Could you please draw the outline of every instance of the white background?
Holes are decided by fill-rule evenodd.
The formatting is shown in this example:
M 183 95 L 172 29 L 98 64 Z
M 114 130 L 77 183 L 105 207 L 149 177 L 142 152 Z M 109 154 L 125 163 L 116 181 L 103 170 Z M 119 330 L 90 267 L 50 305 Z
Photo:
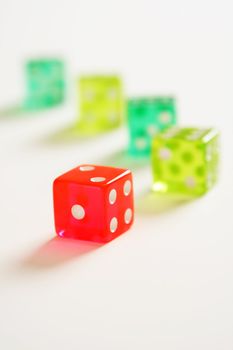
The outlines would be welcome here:
M 5 117 L 1 112 L 0 125 L 0 264 L 0 325 L 0 348 L 6 350 L 78 350 L 94 349 L 109 350 L 121 349 L 192 350 L 233 350 L 233 344 L 233 211 L 232 187 L 233 175 L 232 142 L 233 122 L 233 58 L 232 41 L 233 29 L 231 1 L 146 0 L 142 1 L 78 0 L 0 1 L 0 107 L 7 107 L 23 99 L 23 61 L 32 56 L 62 55 L 67 61 L 70 79 L 69 98 L 65 106 L 51 111 L 24 116 Z M 75 76 L 87 72 L 119 72 L 124 79 L 127 95 L 142 94 L 173 93 L 178 97 L 180 123 L 184 125 L 217 126 L 222 134 L 222 158 L 220 182 L 208 195 L 195 201 L 176 204 L 150 196 L 151 176 L 149 166 L 140 167 L 132 162 L 128 164 L 134 172 L 136 201 L 136 219 L 132 230 L 105 246 L 83 242 L 54 239 L 52 200 L 52 182 L 55 177 L 80 163 L 93 163 L 128 166 L 120 154 L 127 142 L 125 130 L 84 141 L 73 138 L 57 137 L 57 133 L 76 119 Z

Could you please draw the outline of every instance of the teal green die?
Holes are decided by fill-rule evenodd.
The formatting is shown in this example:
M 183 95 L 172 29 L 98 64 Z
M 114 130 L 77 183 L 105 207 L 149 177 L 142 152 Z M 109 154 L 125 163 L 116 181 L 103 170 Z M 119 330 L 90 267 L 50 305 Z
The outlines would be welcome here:
M 124 113 L 124 104 L 122 84 L 121 79 L 117 76 L 84 76 L 79 81 L 79 106 L 80 112 L 78 124 L 79 129 L 87 133 L 97 133 L 116 128 L 121 125 Z
M 153 139 L 152 150 L 153 189 L 157 192 L 171 192 L 192 195 L 200 195 L 208 191 L 216 183 L 218 174 L 218 164 L 219 154 L 218 147 L 219 139 L 218 132 L 213 129 L 183 128 L 172 128 L 159 134 Z
M 127 109 L 128 128 L 129 134 L 129 147 L 128 152 L 133 156 L 148 156 L 151 152 L 151 142 L 152 138 L 156 133 L 164 130 L 176 124 L 176 111 L 175 102 L 174 98 L 170 97 L 157 97 L 153 98 L 136 98 L 128 100 Z
M 26 65 L 26 74 L 27 94 L 25 102 L 25 107 L 31 109 L 37 109 L 51 107 L 59 104 L 63 102 L 65 94 L 65 80 L 64 63 L 57 59 L 40 59 L 36 60 L 30 60 Z

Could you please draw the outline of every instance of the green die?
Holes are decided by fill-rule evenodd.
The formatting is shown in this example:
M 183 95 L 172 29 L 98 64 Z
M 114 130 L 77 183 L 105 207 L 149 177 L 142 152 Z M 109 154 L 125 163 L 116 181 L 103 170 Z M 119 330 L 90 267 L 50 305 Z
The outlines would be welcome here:
M 129 134 L 129 145 L 128 152 L 133 156 L 148 156 L 151 152 L 151 144 L 152 138 L 156 133 L 164 130 L 176 124 L 176 113 L 175 102 L 174 98 L 170 97 L 157 97 L 153 98 L 136 98 L 128 100 L 127 109 L 128 128 Z
M 27 63 L 25 68 L 26 72 L 27 96 L 25 102 L 25 107 L 31 109 L 37 109 L 51 107 L 59 104 L 63 102 L 65 93 L 65 80 L 64 63 L 57 59 L 39 59 L 37 60 L 31 60 Z
M 94 133 L 116 128 L 121 124 L 124 112 L 124 103 L 121 79 L 116 76 L 88 76 L 80 78 L 79 82 L 79 99 L 80 113 L 78 125 L 80 130 L 89 133 Z
M 153 189 L 157 192 L 172 192 L 191 195 L 200 195 L 208 191 L 216 183 L 218 172 L 218 133 L 213 129 L 183 128 L 172 128 L 159 134 L 153 139 L 152 150 Z

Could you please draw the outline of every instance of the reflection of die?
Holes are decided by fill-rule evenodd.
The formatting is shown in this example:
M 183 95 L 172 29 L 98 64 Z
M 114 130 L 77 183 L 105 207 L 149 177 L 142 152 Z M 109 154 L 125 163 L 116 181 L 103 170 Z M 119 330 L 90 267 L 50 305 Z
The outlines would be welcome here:
M 63 237 L 101 242 L 108 242 L 115 238 L 129 229 L 133 222 L 134 210 L 132 176 L 130 170 L 102 166 L 90 165 L 82 165 L 75 168 L 55 179 L 53 187 L 54 197 L 54 203 L 55 225 L 57 234 Z
M 114 128 L 120 125 L 122 120 L 124 106 L 123 99 L 122 84 L 120 78 L 116 76 L 89 76 L 83 77 L 79 80 L 79 99 L 80 109 L 79 128 L 84 131 L 93 133 Z
M 145 155 L 149 155 L 151 150 L 151 141 L 154 135 L 158 132 L 166 129 L 172 126 L 176 123 L 176 117 L 175 102 L 173 98 L 169 97 L 158 97 L 154 98 L 137 98 L 128 100 L 127 110 L 128 124 L 130 140 L 129 145 L 129 153 L 135 156 Z
M 64 100 L 65 90 L 65 79 L 64 64 L 61 60 L 55 59 L 39 59 L 37 60 L 31 60 L 26 64 L 27 94 L 25 103 L 26 107 L 31 108 L 41 108 L 48 107 L 56 105 L 60 103 Z
M 159 134 L 154 138 L 152 146 L 152 162 L 154 182 L 153 187 L 155 191 L 162 192 L 172 192 L 192 194 L 196 195 L 204 193 L 213 186 L 217 179 L 218 167 L 218 134 L 215 130 L 211 129 L 183 128 L 172 128 Z

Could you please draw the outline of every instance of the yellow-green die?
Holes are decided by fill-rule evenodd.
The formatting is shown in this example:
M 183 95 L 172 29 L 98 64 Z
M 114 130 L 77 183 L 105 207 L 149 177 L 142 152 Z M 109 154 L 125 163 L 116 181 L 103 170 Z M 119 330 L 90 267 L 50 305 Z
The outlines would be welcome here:
M 79 108 L 80 112 L 78 125 L 81 130 L 90 133 L 97 133 L 120 126 L 123 118 L 124 110 L 124 104 L 122 84 L 121 79 L 117 76 L 86 76 L 79 79 Z
M 212 129 L 186 128 L 172 128 L 159 134 L 153 139 L 152 152 L 153 189 L 157 192 L 171 192 L 194 195 L 200 195 L 208 191 L 216 182 L 218 174 L 218 167 L 219 153 L 218 149 L 219 137 L 217 130 Z

